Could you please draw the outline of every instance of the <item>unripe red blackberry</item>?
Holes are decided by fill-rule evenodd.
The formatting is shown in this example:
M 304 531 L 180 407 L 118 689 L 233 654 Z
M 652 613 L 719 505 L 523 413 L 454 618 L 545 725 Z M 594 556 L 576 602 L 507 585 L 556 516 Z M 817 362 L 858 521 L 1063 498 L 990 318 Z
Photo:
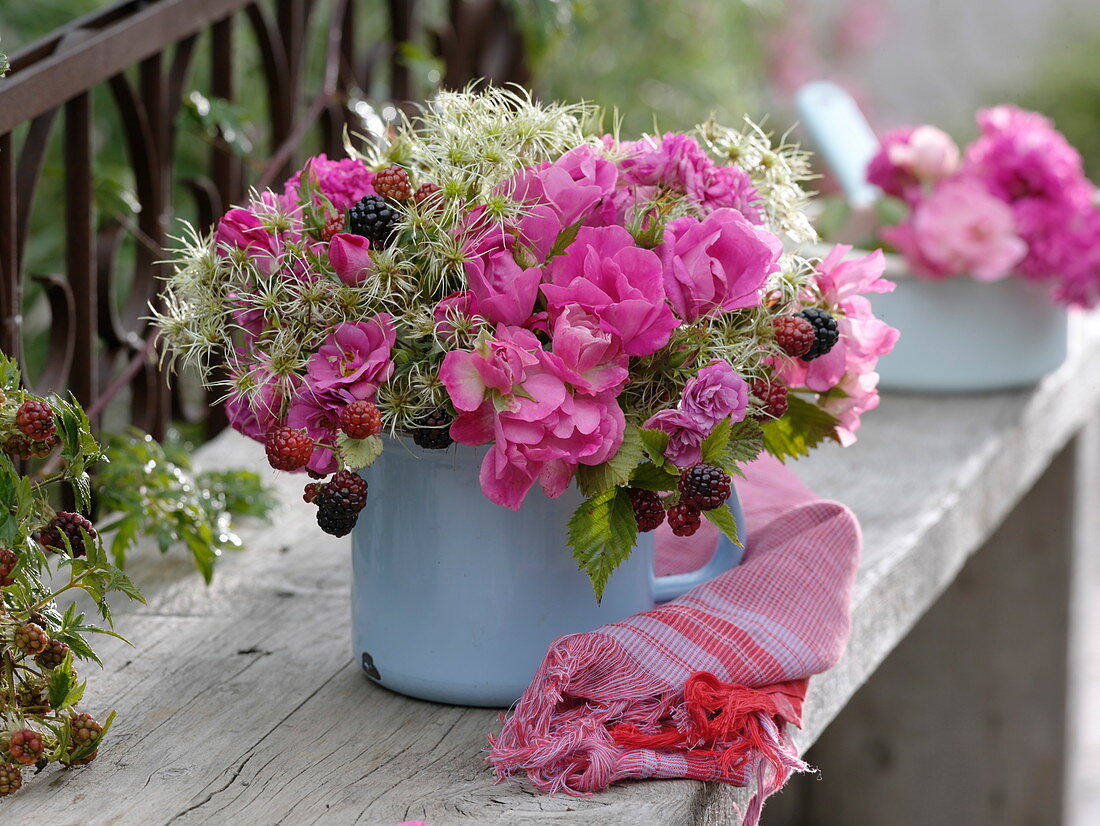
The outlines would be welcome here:
M 303 492 L 303 501 L 307 503 L 313 502 L 322 486 L 318 483 L 309 483 L 305 485 Z
M 672 532 L 677 536 L 691 536 L 698 530 L 701 524 L 701 511 L 685 503 L 681 503 L 668 509 L 667 518 Z
M 18 767 L 8 762 L 0 761 L 0 797 L 11 795 L 20 789 L 23 780 L 21 771 Z
M 661 498 L 657 492 L 642 489 L 630 488 L 628 491 L 639 531 L 646 532 L 654 530 L 664 521 L 665 511 Z
M 11 456 L 25 460 L 36 458 L 43 458 L 49 455 L 60 442 L 56 432 L 51 434 L 46 438 L 40 441 L 32 440 L 20 432 L 11 434 L 4 442 L 1 449 Z
M 377 406 L 373 402 L 366 400 L 357 400 L 344 407 L 340 414 L 339 423 L 340 429 L 351 439 L 363 439 L 377 434 L 381 431 L 382 421 L 381 414 Z
M 39 653 L 35 656 L 35 661 L 44 668 L 55 668 L 61 665 L 69 651 L 70 647 L 65 643 L 55 639 L 51 639 L 44 650 Z
M 97 532 L 91 522 L 80 514 L 68 512 L 58 512 L 48 525 L 38 536 L 39 543 L 48 550 L 63 554 L 66 550 L 63 536 L 67 538 L 74 556 L 83 556 L 85 552 L 82 531 L 94 540 L 97 536 Z
M 299 470 L 306 465 L 312 456 L 314 445 L 311 439 L 304 431 L 285 426 L 279 426 L 269 432 L 265 438 L 265 450 L 270 466 L 276 470 L 291 471 Z
M 345 217 L 342 215 L 337 215 L 327 221 L 321 232 L 321 239 L 327 242 L 331 240 L 333 236 L 344 231 L 345 225 Z
M 784 316 L 774 320 L 773 326 L 777 343 L 786 354 L 792 357 L 799 357 L 808 352 L 815 342 L 815 329 L 813 324 L 804 317 L 797 315 Z
M 86 713 L 76 713 L 70 717 L 68 723 L 70 734 L 70 742 L 73 748 L 84 747 L 96 741 L 102 733 L 102 726 L 90 715 Z
M 453 442 L 449 432 L 449 427 L 454 418 L 444 409 L 438 409 L 428 413 L 416 420 L 414 427 L 410 431 L 414 443 L 423 448 L 430 449 L 447 449 Z
M 45 402 L 40 400 L 32 399 L 23 403 L 18 409 L 16 416 L 16 423 L 20 430 L 26 437 L 35 441 L 43 441 L 56 432 L 53 409 Z
M 439 208 L 442 204 L 443 200 L 440 187 L 432 183 L 423 183 L 416 191 L 413 196 L 414 203 L 422 211 L 433 211 Z
M 377 194 L 395 201 L 403 201 L 412 196 L 412 191 L 409 177 L 406 171 L 400 166 L 392 165 L 382 170 L 376 174 L 372 182 L 372 186 Z
M 828 353 L 835 345 L 839 337 L 838 325 L 836 319 L 827 312 L 819 308 L 807 308 L 798 314 L 809 321 L 815 329 L 815 341 L 808 351 L 800 357 L 804 361 L 810 361 Z
M 47 714 L 51 709 L 47 680 L 37 677 L 32 677 L 23 681 L 18 688 L 16 697 L 18 705 L 24 713 L 37 714 Z
M 12 549 L 6 548 L 0 548 L 0 587 L 4 587 L 13 584 L 14 580 L 13 574 L 18 562 L 18 556 Z
M 60 761 L 65 768 L 70 768 L 83 766 L 88 764 L 95 760 L 98 756 L 98 748 L 86 756 L 68 761 Z
M 780 418 L 785 414 L 788 408 L 788 388 L 780 382 L 766 379 L 755 379 L 751 385 L 751 394 L 760 401 L 763 407 L 761 414 L 755 417 L 760 420 L 766 420 L 770 418 Z
M 716 509 L 726 502 L 731 492 L 731 477 L 715 465 L 700 463 L 683 472 L 678 484 L 681 495 L 681 502 L 701 511 Z
M 41 734 L 31 729 L 22 729 L 11 733 L 8 738 L 8 745 L 7 750 L 13 760 L 17 763 L 25 765 L 34 765 L 45 750 Z
M 29 622 L 17 627 L 14 632 L 13 639 L 15 647 L 25 654 L 34 655 L 45 650 L 49 642 L 49 638 L 46 632 L 37 624 Z
M 314 500 L 318 507 L 317 521 L 322 530 L 334 536 L 344 536 L 354 528 L 360 512 L 365 505 L 368 491 L 368 483 L 355 472 L 344 469 L 335 474 L 329 482 L 323 485 L 317 493 Z

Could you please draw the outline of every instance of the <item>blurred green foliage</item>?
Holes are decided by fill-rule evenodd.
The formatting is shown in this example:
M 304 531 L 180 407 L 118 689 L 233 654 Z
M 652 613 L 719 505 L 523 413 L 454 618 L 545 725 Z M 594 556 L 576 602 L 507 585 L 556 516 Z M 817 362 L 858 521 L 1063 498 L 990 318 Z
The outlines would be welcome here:
M 543 96 L 560 99 L 588 99 L 620 113 L 624 135 L 653 130 L 655 122 L 661 131 L 685 129 L 706 119 L 713 111 L 723 123 L 739 124 L 743 114 L 757 109 L 763 93 L 764 30 L 769 14 L 761 7 L 738 0 L 649 0 L 640 3 L 617 0 L 564 0 L 528 3 L 515 2 L 527 11 L 520 16 L 528 42 L 534 44 L 535 87 Z

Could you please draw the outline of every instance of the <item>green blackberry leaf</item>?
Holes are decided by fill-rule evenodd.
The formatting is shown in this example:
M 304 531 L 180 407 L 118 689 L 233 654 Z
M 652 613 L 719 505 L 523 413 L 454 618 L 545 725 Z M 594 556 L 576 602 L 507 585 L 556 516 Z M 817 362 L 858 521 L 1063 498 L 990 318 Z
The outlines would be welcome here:
M 793 394 L 789 396 L 789 409 L 783 417 L 766 422 L 762 425 L 764 449 L 780 460 L 808 455 L 811 449 L 827 439 L 835 439 L 836 418 L 819 407 Z
M 589 574 L 597 600 L 600 600 L 608 579 L 613 571 L 628 558 L 634 547 L 637 535 L 637 524 L 627 490 L 620 487 L 612 487 L 584 501 L 576 510 L 569 522 L 569 542 L 580 568 Z
M 675 490 L 677 486 L 678 476 L 663 468 L 659 468 L 651 462 L 645 462 L 637 467 L 631 476 L 629 482 L 629 487 L 655 491 L 670 491 Z
M 638 428 L 643 447 L 645 453 L 656 466 L 661 467 L 666 463 L 664 454 L 669 442 L 669 434 L 663 431 L 644 428 Z
M 727 452 L 731 428 L 731 420 L 728 418 L 721 421 L 701 443 L 702 463 L 718 464 Z
M 609 488 L 627 484 L 636 468 L 643 459 L 643 445 L 638 428 L 630 426 L 625 430 L 623 443 L 617 453 L 607 461 L 597 466 L 580 465 L 577 470 L 576 477 L 579 488 L 585 496 L 589 497 Z
M 736 520 L 728 505 L 724 504 L 718 508 L 703 512 L 704 517 L 722 531 L 723 534 L 733 542 L 736 546 L 741 547 L 742 543 L 738 534 L 738 528 Z

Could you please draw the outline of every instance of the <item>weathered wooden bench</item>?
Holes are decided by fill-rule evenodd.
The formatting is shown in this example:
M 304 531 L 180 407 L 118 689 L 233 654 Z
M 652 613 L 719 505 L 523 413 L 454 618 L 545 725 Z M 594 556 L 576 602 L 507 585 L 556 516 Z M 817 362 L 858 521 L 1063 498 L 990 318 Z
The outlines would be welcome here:
M 822 780 L 797 781 L 771 804 L 764 818 L 769 823 L 1011 824 L 1059 822 L 1064 788 L 1069 608 L 1080 436 L 1100 403 L 1100 324 L 1081 322 L 1071 362 L 1030 392 L 969 397 L 893 396 L 868 416 L 855 448 L 824 448 L 797 468 L 820 494 L 848 503 L 861 519 L 866 545 L 855 595 L 852 642 L 840 665 L 812 682 L 800 743 L 822 770 Z M 124 824 L 392 824 L 415 818 L 440 826 L 459 823 L 730 824 L 744 791 L 689 781 L 628 783 L 589 798 L 548 797 L 517 781 L 496 786 L 484 762 L 485 735 L 497 725 L 497 712 L 435 705 L 399 697 L 368 682 L 351 658 L 349 636 L 349 546 L 319 533 L 300 497 L 301 479 L 274 478 L 283 502 L 272 524 L 247 526 L 248 551 L 222 560 L 213 587 L 205 588 L 182 554 L 142 557 L 134 569 L 150 605 L 119 611 L 119 629 L 137 644 L 104 643 L 105 670 L 87 669 L 93 713 L 116 709 L 119 717 L 99 760 L 88 769 L 66 773 L 52 770 L 0 805 L 4 823 Z M 264 466 L 259 446 L 227 433 L 199 451 L 206 466 Z

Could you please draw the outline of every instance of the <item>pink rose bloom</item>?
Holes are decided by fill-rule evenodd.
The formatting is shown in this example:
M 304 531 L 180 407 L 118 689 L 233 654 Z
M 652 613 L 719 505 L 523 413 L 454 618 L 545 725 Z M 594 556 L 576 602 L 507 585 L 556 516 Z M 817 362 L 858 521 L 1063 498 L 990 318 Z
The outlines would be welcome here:
M 232 208 L 219 220 L 214 238 L 215 244 L 220 253 L 225 254 L 229 248 L 237 248 L 248 252 L 259 270 L 266 275 L 270 275 L 277 269 L 281 245 L 278 239 L 265 228 L 261 219 L 251 211 L 240 208 Z
M 396 334 L 390 314 L 381 313 L 364 322 L 344 322 L 335 327 L 327 340 L 308 361 L 306 382 L 317 392 L 339 390 L 347 392 L 355 399 L 372 399 L 378 387 L 389 379 L 394 369 L 391 354 Z
M 927 199 L 917 204 L 906 223 L 882 230 L 882 237 L 896 246 L 906 257 L 913 271 L 936 279 L 966 273 L 979 280 L 990 281 L 1005 277 L 1027 254 L 1027 244 L 1016 234 L 1016 223 L 1011 209 L 1002 201 L 989 194 L 979 182 L 966 179 L 953 179 L 939 184 Z
M 324 391 L 318 389 L 307 380 L 298 386 L 287 413 L 287 426 L 305 431 L 317 444 L 305 468 L 324 475 L 337 471 L 338 463 L 333 449 L 326 445 L 333 445 L 338 435 L 339 417 L 343 408 L 356 399 L 345 388 L 335 388 Z
M 547 275 L 550 283 L 541 286 L 554 319 L 567 305 L 575 304 L 599 320 L 602 329 L 616 336 L 624 352 L 632 356 L 643 356 L 653 353 L 667 343 L 678 322 L 666 302 L 660 260 L 654 252 L 636 247 L 633 238 L 625 228 L 613 227 L 582 227 L 564 254 L 556 257 L 550 262 Z
M 521 171 L 506 187 L 517 200 L 530 204 L 547 204 L 553 209 L 562 226 L 569 226 L 581 220 L 614 191 L 618 175 L 617 167 L 592 145 L 581 145 L 569 151 L 553 162 Z
M 747 383 L 724 361 L 718 360 L 703 368 L 685 384 L 679 408 L 687 415 L 701 424 L 708 431 L 729 417 L 735 422 L 743 420 L 747 408 L 748 390 Z
M 340 280 L 348 286 L 357 286 L 368 278 L 372 266 L 372 260 L 369 254 L 370 245 L 369 240 L 361 236 L 347 233 L 338 233 L 332 237 L 328 245 L 328 255 L 330 263 Z
M 551 357 L 560 363 L 559 374 L 577 390 L 592 395 L 609 392 L 616 396 L 621 392 L 629 377 L 628 358 L 621 350 L 616 339 L 600 327 L 599 320 L 576 305 L 564 307 L 553 325 Z
M 714 166 L 706 176 L 701 199 L 703 206 L 710 209 L 731 208 L 743 214 L 750 223 L 758 225 L 763 223 L 763 214 L 760 207 L 762 200 L 748 173 L 738 167 L 730 166 Z
M 1022 200 L 1039 199 L 1054 208 L 1064 208 L 1065 204 L 1081 207 L 1090 204 L 1094 188 L 1085 177 L 1080 155 L 1044 116 L 1008 105 L 1004 105 L 978 111 L 976 118 L 983 134 L 967 148 L 963 171 L 981 179 L 992 194 L 1005 201 L 1014 204 Z
M 837 418 L 836 434 L 841 446 L 848 447 L 857 441 L 856 432 L 859 428 L 862 413 L 873 409 L 879 405 L 880 400 L 877 388 L 879 376 L 876 372 L 854 372 L 845 376 L 843 380 L 837 387 L 843 394 L 827 397 L 822 405 L 824 410 Z
M 718 209 L 701 221 L 692 217 L 679 218 L 669 223 L 665 231 L 664 242 L 656 251 L 661 258 L 665 293 L 677 315 L 689 324 L 704 316 L 759 305 L 760 291 L 770 273 L 776 271 L 782 248 L 782 242 L 771 233 L 751 225 L 741 213 L 731 209 Z
M 317 191 L 329 200 L 338 213 L 344 212 L 366 195 L 375 194 L 372 184 L 374 174 L 360 161 L 350 158 L 331 160 L 323 153 L 308 160 L 303 168 L 287 181 L 284 187 L 283 200 L 291 210 L 300 206 L 300 192 L 302 175 L 310 175 Z M 315 199 L 319 205 L 320 199 Z
M 549 497 L 563 494 L 579 464 L 600 464 L 616 452 L 622 441 L 626 421 L 611 391 L 588 396 L 576 392 L 565 381 L 575 373 L 564 368 L 563 361 L 542 350 L 538 338 L 528 330 L 500 326 L 494 339 L 483 339 L 473 351 L 452 351 L 445 356 L 439 375 L 459 415 L 449 430 L 453 439 L 467 445 L 494 443 L 482 463 L 480 478 L 483 491 L 493 502 L 517 511 L 530 488 L 538 481 Z
M 916 127 L 905 127 L 893 130 L 884 136 L 881 149 L 869 165 L 867 175 L 869 181 L 883 189 L 887 194 L 912 200 L 920 197 L 922 184 L 934 182 L 954 174 L 959 166 L 960 154 L 957 145 L 946 133 L 934 126 L 925 125 Z
M 533 313 L 543 273 L 535 256 L 545 257 L 561 229 L 560 224 L 547 207 L 542 207 L 525 216 L 517 235 L 500 225 L 484 220 L 480 210 L 469 219 L 467 234 L 472 237 L 464 250 L 469 257 L 465 264 L 467 282 L 483 315 L 494 324 L 522 325 Z M 531 257 L 521 265 L 516 256 Z
M 701 459 L 701 444 L 714 426 L 705 426 L 701 421 L 678 408 L 661 410 L 644 423 L 644 427 L 661 431 L 669 434 L 670 439 L 664 455 L 670 461 L 679 468 L 687 468 L 699 463 Z

